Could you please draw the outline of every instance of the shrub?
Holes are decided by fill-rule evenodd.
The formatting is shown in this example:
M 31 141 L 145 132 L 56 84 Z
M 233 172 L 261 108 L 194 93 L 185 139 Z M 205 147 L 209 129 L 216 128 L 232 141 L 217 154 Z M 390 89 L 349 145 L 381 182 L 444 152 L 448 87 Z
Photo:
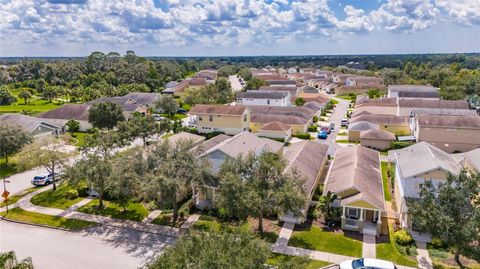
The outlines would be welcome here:
M 429 249 L 429 253 L 431 257 L 443 259 L 447 259 L 449 257 L 449 253 L 443 250 L 437 249 Z
M 188 214 L 188 209 L 186 208 L 181 208 L 183 209 L 179 210 L 178 215 L 181 219 L 185 218 Z
M 407 246 L 412 244 L 413 243 L 413 239 L 409 233 L 405 230 L 399 230 L 394 232 L 395 242 L 401 246 Z
M 308 131 L 311 132 L 316 132 L 318 130 L 318 126 L 314 125 L 312 125 L 308 127 Z
M 297 133 L 293 136 L 298 138 L 300 139 L 303 139 L 310 140 L 311 135 L 308 133 Z
M 414 144 L 413 143 L 413 142 L 396 141 L 395 141 L 391 143 L 390 146 L 391 149 L 401 149 L 407 147 Z
M 440 239 L 438 238 L 432 238 L 430 245 L 434 248 L 437 249 L 442 249 L 446 247 L 445 243 Z
M 318 120 L 318 116 L 314 115 L 316 116 L 313 116 L 313 121 L 314 123 L 318 122 L 319 118 Z
M 208 215 L 201 215 L 199 218 L 199 220 L 209 221 L 213 221 L 216 219 L 212 216 Z
M 213 133 L 208 133 L 206 136 L 207 140 L 212 138 L 221 134 L 224 134 L 224 132 L 211 132 Z
M 86 182 L 82 182 L 80 183 L 79 183 L 76 189 L 77 192 L 80 197 L 84 197 L 88 196 L 88 184 Z
M 79 192 L 75 189 L 69 189 L 65 194 L 65 198 L 71 200 L 75 199 L 79 197 Z

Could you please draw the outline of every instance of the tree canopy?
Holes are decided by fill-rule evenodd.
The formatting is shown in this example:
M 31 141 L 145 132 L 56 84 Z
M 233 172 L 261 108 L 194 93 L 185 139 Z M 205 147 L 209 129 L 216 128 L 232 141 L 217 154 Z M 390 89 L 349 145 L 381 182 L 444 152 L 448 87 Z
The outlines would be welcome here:
M 32 136 L 24 131 L 21 127 L 17 126 L 13 126 L 0 121 L 0 156 L 5 158 L 6 163 L 8 163 L 8 156 L 12 155 L 20 151 L 22 148 L 24 146 L 32 141 Z
M 96 128 L 106 128 L 110 129 L 116 126 L 118 122 L 125 120 L 122 109 L 119 105 L 110 102 L 101 103 L 93 104 L 89 110 L 89 117 L 88 121 Z
M 463 170 L 458 176 L 449 174 L 447 181 L 436 186 L 431 181 L 427 181 L 420 192 L 420 198 L 408 200 L 409 212 L 412 216 L 415 223 L 421 229 L 430 233 L 447 245 L 451 247 L 455 255 L 455 260 L 460 267 L 463 268 L 460 259 L 460 254 L 480 262 L 480 239 L 479 235 L 480 223 L 480 174 L 470 174 Z

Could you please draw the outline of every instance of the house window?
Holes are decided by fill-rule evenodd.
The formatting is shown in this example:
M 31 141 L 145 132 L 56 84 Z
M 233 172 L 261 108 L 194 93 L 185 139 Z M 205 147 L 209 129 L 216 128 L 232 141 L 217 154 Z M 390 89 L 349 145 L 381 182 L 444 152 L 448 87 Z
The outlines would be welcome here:
M 213 121 L 213 115 L 209 115 L 209 121 Z
M 244 115 L 244 122 L 247 121 L 247 115 Z
M 198 120 L 201 121 L 202 121 L 202 117 L 198 117 Z
M 357 208 L 347 208 L 347 217 L 350 219 L 358 219 L 359 211 Z
M 270 100 L 267 100 L 267 104 L 269 105 L 270 104 Z

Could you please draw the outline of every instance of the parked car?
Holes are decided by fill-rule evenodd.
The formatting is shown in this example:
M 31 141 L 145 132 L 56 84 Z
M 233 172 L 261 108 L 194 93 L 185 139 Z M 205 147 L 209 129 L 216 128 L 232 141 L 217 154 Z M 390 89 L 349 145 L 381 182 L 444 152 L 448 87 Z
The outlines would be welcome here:
M 153 115 L 153 118 L 157 121 L 162 121 L 166 119 L 165 117 L 158 115 Z
M 37 186 L 45 186 L 50 184 L 53 183 L 53 174 L 49 173 L 45 173 L 45 174 L 35 176 L 31 181 L 32 185 Z M 55 173 L 55 179 L 57 182 L 60 178 L 60 174 Z
M 344 127 L 348 127 L 349 124 L 348 119 L 342 119 L 341 122 L 341 126 Z
M 378 259 L 366 258 L 360 258 L 362 259 L 348 260 L 344 261 L 340 263 L 340 269 L 372 269 L 397 269 L 397 267 L 391 262 L 383 260 Z
M 317 137 L 320 139 L 326 139 L 328 137 L 328 133 L 326 131 L 322 130 L 320 132 L 319 130 Z
M 177 111 L 178 114 L 186 114 L 187 112 L 187 110 L 183 108 L 178 108 Z
M 321 126 L 320 127 L 320 131 L 324 131 L 328 134 L 330 134 L 331 130 L 331 129 L 330 125 L 323 125 Z

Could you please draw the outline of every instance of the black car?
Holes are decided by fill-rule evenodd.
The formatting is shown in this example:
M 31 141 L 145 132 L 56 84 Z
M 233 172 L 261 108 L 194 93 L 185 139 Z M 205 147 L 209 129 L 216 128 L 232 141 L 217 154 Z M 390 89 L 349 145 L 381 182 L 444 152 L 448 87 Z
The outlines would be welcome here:
M 180 109 L 177 109 L 177 113 L 180 114 L 186 114 L 187 112 L 187 110 L 182 108 L 178 108 Z

